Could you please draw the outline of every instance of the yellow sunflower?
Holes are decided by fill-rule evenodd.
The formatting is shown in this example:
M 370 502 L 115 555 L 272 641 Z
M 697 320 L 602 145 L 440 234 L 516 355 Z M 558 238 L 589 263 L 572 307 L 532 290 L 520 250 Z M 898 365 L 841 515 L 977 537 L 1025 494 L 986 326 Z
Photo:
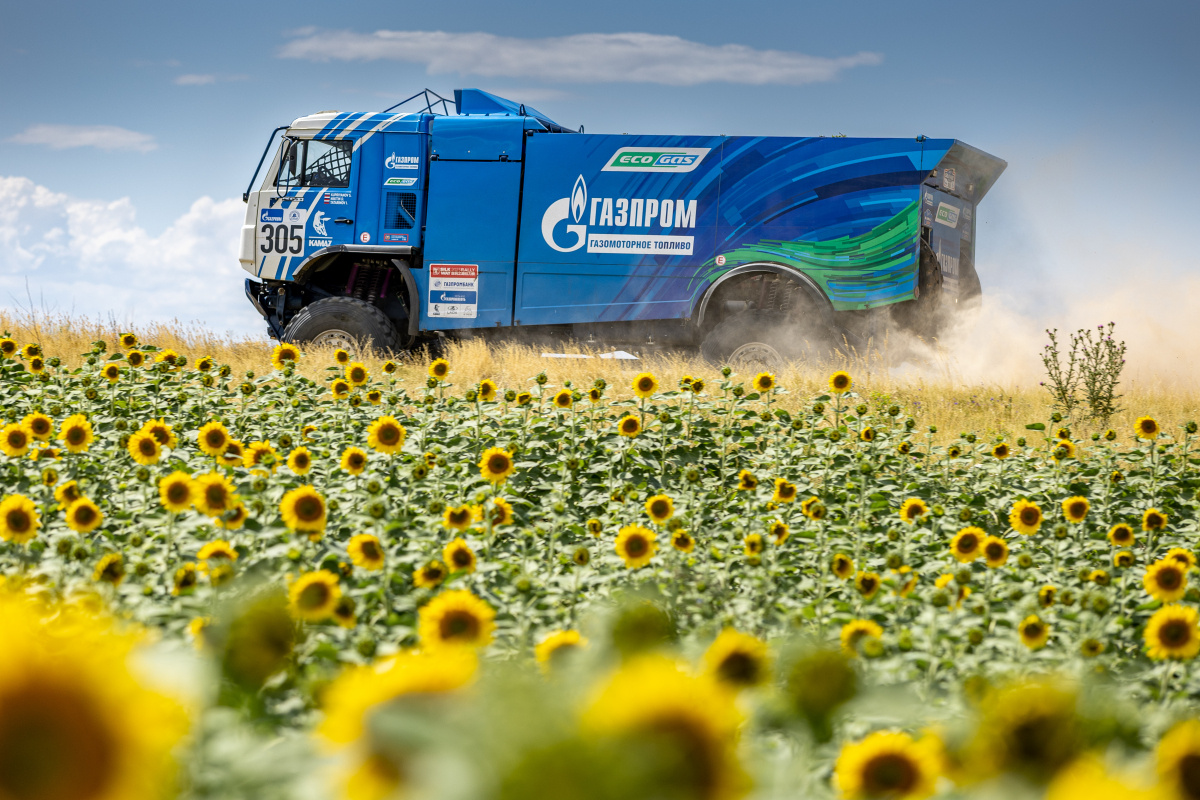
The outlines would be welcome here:
M 1062 507 L 1065 518 L 1070 522 L 1077 523 L 1082 522 L 1086 517 L 1090 509 L 1090 505 L 1088 500 L 1081 496 L 1075 496 L 1062 501 Z
M 853 560 L 850 556 L 840 553 L 836 553 L 832 558 L 830 562 L 830 568 L 834 575 L 841 579 L 846 579 L 852 577 L 855 573 L 855 565 Z
M 765 547 L 764 541 L 762 535 L 758 533 L 751 533 L 744 537 L 743 541 L 744 553 L 748 556 L 757 556 L 761 554 Z
M 362 362 L 354 362 L 347 365 L 345 371 L 346 380 L 353 386 L 358 387 L 366 384 L 369 379 L 369 372 Z
M 1148 657 L 1157 660 L 1169 659 L 1190 660 L 1200 653 L 1200 630 L 1197 609 L 1169 603 L 1156 611 L 1148 622 L 1144 634 Z
M 490 643 L 495 627 L 495 612 L 486 602 L 465 590 L 443 591 L 418 611 L 418 637 L 423 648 L 432 651 L 454 646 L 481 647 Z
M 359 534 L 351 538 L 347 546 L 347 552 L 353 564 L 364 569 L 372 571 L 381 569 L 385 564 L 385 551 L 379 539 L 371 534 Z
M 942 768 L 941 744 L 930 734 L 917 741 L 904 732 L 877 731 L 859 741 L 843 745 L 834 768 L 834 780 L 842 796 L 850 800 L 921 800 L 934 794 Z
M 908 498 L 901 505 L 899 511 L 899 515 L 902 521 L 909 525 L 914 525 L 922 518 L 928 514 L 929 509 L 925 502 L 919 498 Z
M 1135 541 L 1135 535 L 1133 529 L 1128 523 L 1118 523 L 1109 530 L 1108 538 L 1111 544 L 1118 547 L 1128 547 Z
M 289 607 L 293 615 L 299 619 L 312 622 L 320 622 L 331 616 L 341 595 L 341 591 L 336 575 L 326 570 L 319 570 L 301 575 L 289 587 Z
M 191 507 L 194 501 L 194 493 L 193 481 L 188 473 L 178 470 L 159 480 L 158 486 L 159 490 L 160 502 L 165 509 L 172 513 L 183 513 Z
M 236 500 L 232 508 L 223 514 L 218 516 L 213 519 L 214 524 L 218 527 L 227 530 L 235 530 L 240 529 L 249 515 L 248 509 L 240 500 Z
M 993 446 L 992 451 L 992 455 L 997 459 L 1002 460 L 1008 458 L 1010 454 L 1009 446 L 1005 442 L 1000 442 Z
M 795 500 L 797 493 L 797 487 L 792 483 L 782 478 L 776 478 L 774 482 L 775 484 L 775 491 L 772 498 L 772 502 L 779 503 L 789 503 Z
M 374 389 L 367 392 L 365 396 L 368 402 L 376 406 L 381 405 L 383 397 L 381 390 Z
M 1022 643 L 1031 650 L 1037 650 L 1046 645 L 1050 635 L 1050 626 L 1036 615 L 1029 615 L 1018 625 L 1018 632 Z
M 198 445 L 202 452 L 210 456 L 221 457 L 231 439 L 229 432 L 221 422 L 211 421 L 199 429 L 198 436 Z
M 1162 559 L 1150 565 L 1144 574 L 1143 583 L 1145 589 L 1152 597 L 1165 603 L 1173 602 L 1180 599 L 1187 593 L 1187 568 L 1174 559 Z
M 132 350 L 126 354 L 126 359 L 132 368 L 136 368 L 145 363 L 146 357 L 143 353 L 137 350 Z
M 459 537 L 447 544 L 443 550 L 443 560 L 453 572 L 473 573 L 476 568 L 476 556 L 466 541 Z
M 828 382 L 831 391 L 839 394 L 847 392 L 851 389 L 852 381 L 850 374 L 844 371 L 837 371 L 830 376 Z
M 322 495 L 311 486 L 303 485 L 287 491 L 280 503 L 280 513 L 287 527 L 292 530 L 307 532 L 311 537 L 323 534 L 326 524 L 326 505 Z
M 749 688 L 763 684 L 770 678 L 771 660 L 767 643 L 758 638 L 727 627 L 717 637 L 707 649 L 703 658 L 705 671 L 719 682 L 735 689 Z
M 207 543 L 201 547 L 197 554 L 197 560 L 202 562 L 202 568 L 207 569 L 214 565 L 207 563 L 211 561 L 218 562 L 223 561 L 232 562 L 238 559 L 238 553 L 228 541 L 219 539 Z
M 1173 560 L 1180 564 L 1187 572 L 1195 567 L 1197 563 L 1196 557 L 1191 551 L 1184 548 L 1176 547 L 1170 549 L 1165 557 L 1167 559 Z
M 288 364 L 296 365 L 299 361 L 301 355 L 299 349 L 292 344 L 288 343 L 281 343 L 274 348 L 271 358 L 271 362 L 276 370 L 284 370 Z
M 19 494 L 6 497 L 0 503 L 0 539 L 18 544 L 24 544 L 36 537 L 40 524 L 40 517 L 36 506 L 31 500 Z
M 670 497 L 664 494 L 660 494 L 650 497 L 645 504 L 645 511 L 652 521 L 658 524 L 663 524 L 673 516 L 674 510 L 673 502 Z
M 34 439 L 41 441 L 47 441 L 53 436 L 53 422 L 50 417 L 40 412 L 34 412 L 27 415 L 21 420 L 21 424 L 30 432 Z
M 962 529 L 953 537 L 950 543 L 951 552 L 955 559 L 962 563 L 969 563 L 979 557 L 982 553 L 982 546 L 987 537 L 986 533 L 978 527 L 971 526 Z
M 366 452 L 359 448 L 351 446 L 344 450 L 340 460 L 340 468 L 349 474 L 354 476 L 361 475 L 365 470 L 368 457 Z
M 881 584 L 880 576 L 874 572 L 859 571 L 855 578 L 855 589 L 867 600 L 872 599 L 878 591 Z
M 195 479 L 193 494 L 194 502 L 197 510 L 209 517 L 218 517 L 233 508 L 237 501 L 235 488 L 229 478 L 216 472 L 211 472 Z
M 768 532 L 774 544 L 780 545 L 787 541 L 790 535 L 790 529 L 788 525 L 781 520 L 775 519 L 768 524 Z
M 345 349 L 337 348 L 334 353 L 334 359 L 337 364 L 344 366 L 350 362 L 351 358 L 350 354 Z
M 545 637 L 535 647 L 535 659 L 544 672 L 549 672 L 555 664 L 569 654 L 576 653 L 587 646 L 588 640 L 575 630 L 560 630 L 552 632 Z
M 524 391 L 517 394 L 516 399 L 516 404 L 521 407 L 529 405 L 533 401 L 533 396 L 530 392 Z
M 342 399 L 348 396 L 351 388 L 349 383 L 345 380 L 341 378 L 336 378 L 330 385 L 330 391 L 335 399 Z
M 18 352 L 19 347 L 16 341 L 10 337 L 6 336 L 0 339 L 0 356 L 7 358 L 13 357 Z
M 573 395 L 570 389 L 562 389 L 555 394 L 552 401 L 555 407 L 561 409 L 568 409 L 572 407 L 573 401 Z
M 1038 531 L 1042 522 L 1042 511 L 1037 504 L 1027 500 L 1018 500 L 1013 506 L 1010 512 L 1009 519 L 1010 524 L 1015 530 L 1024 535 L 1033 535 Z
M 633 569 L 640 568 L 650 563 L 657 548 L 655 532 L 639 525 L 630 525 L 621 528 L 615 542 L 615 549 L 617 553 L 624 561 L 626 568 Z
M 1142 530 L 1149 532 L 1149 531 L 1162 530 L 1166 526 L 1168 519 L 1166 514 L 1154 508 L 1150 508 L 1144 512 L 1142 522 Z
M 497 385 L 492 379 L 482 379 L 478 385 L 477 392 L 478 397 L 481 401 L 490 402 L 495 400 L 498 389 Z
M 618 420 L 617 425 L 618 432 L 623 436 L 631 438 L 636 436 L 642 431 L 642 426 L 637 416 L 631 415 L 625 415 Z
M 19 423 L 10 423 L 0 430 L 0 447 L 7 456 L 14 458 L 22 457 L 28 453 L 33 440 L 32 434 L 26 427 Z
M 120 366 L 115 363 L 108 363 L 102 370 L 100 375 L 113 384 L 117 383 L 119 381 L 121 374 Z
M 738 491 L 752 491 L 756 489 L 758 484 L 758 478 L 749 469 L 742 469 L 738 474 Z
M 293 449 L 289 454 L 287 461 L 287 466 L 292 472 L 298 476 L 306 475 L 312 469 L 312 454 L 304 445 Z
M 868 426 L 862 429 L 859 434 L 860 439 L 865 442 L 873 442 L 876 438 L 876 431 L 872 427 Z
M 493 527 L 498 527 L 512 523 L 514 518 L 512 505 L 502 497 L 497 497 L 488 498 L 484 505 L 472 507 L 472 518 L 477 521 L 484 521 L 486 515 Z
M 468 505 L 461 505 L 459 506 L 448 506 L 443 513 L 443 525 L 448 528 L 461 531 L 466 529 L 470 524 L 473 518 L 472 508 Z
M 583 733 L 590 740 L 608 741 L 625 746 L 632 755 L 649 751 L 658 754 L 661 785 L 670 787 L 673 796 L 717 800 L 730 800 L 745 795 L 750 785 L 737 757 L 737 737 L 743 720 L 733 693 L 707 674 L 695 676 L 671 659 L 656 655 L 643 655 L 629 660 L 596 689 L 581 718 Z
M 219 463 L 226 466 L 239 466 L 243 465 L 245 458 L 245 447 L 241 441 L 234 439 L 230 439 L 225 448 L 222 454 L 218 459 Z
M 695 539 L 689 532 L 683 529 L 678 529 L 671 534 L 671 543 L 673 548 L 678 551 L 685 553 L 692 553 L 695 547 Z
M 856 656 L 858 652 L 858 646 L 861 641 L 866 638 L 880 639 L 883 634 L 883 628 L 873 621 L 861 619 L 855 619 L 843 625 L 840 634 L 841 647 L 848 656 Z
M 770 391 L 776 386 L 776 379 L 774 375 L 768 372 L 761 372 L 756 375 L 752 382 L 752 386 L 756 392 L 763 393 Z
M 1076 457 L 1076 447 L 1074 443 L 1067 439 L 1060 439 L 1055 444 L 1051 454 L 1055 461 L 1060 461 L 1068 459 L 1072 459 Z
M 993 536 L 989 536 L 983 541 L 982 552 L 988 567 L 993 568 L 997 568 L 1004 565 L 1007 561 L 1009 554 L 1009 547 L 1003 539 Z
M 150 434 L 138 431 L 130 437 L 127 447 L 129 453 L 137 463 L 144 465 L 153 465 L 160 460 L 162 453 L 162 448 L 156 439 Z
M 243 456 L 243 467 L 254 470 L 256 474 L 263 475 L 269 473 L 274 474 L 280 461 L 277 450 L 266 441 L 254 441 L 247 446 Z M 267 470 L 260 469 L 267 466 Z
M 415 571 L 413 575 L 414 585 L 419 588 L 433 589 L 440 585 L 449 574 L 449 570 L 443 562 L 433 559 Z
M 75 480 L 70 480 L 58 486 L 55 490 L 55 498 L 64 509 L 72 503 L 83 497 L 81 490 Z
M 119 553 L 111 553 L 101 558 L 93 571 L 92 580 L 96 582 L 104 582 L 117 587 L 122 583 L 126 575 L 123 556 Z
M 449 373 L 450 369 L 450 365 L 446 359 L 439 358 L 430 363 L 428 367 L 428 374 L 430 377 L 440 381 L 445 379 Z
M 94 440 L 92 425 L 83 414 L 75 414 L 64 420 L 60 429 L 59 437 L 64 443 L 67 450 L 72 453 L 80 453 L 85 452 Z
M 1135 437 L 1151 440 L 1156 438 L 1160 431 L 1159 425 L 1155 419 L 1148 416 L 1137 418 L 1134 428 Z
M 632 380 L 632 388 L 634 392 L 639 398 L 646 399 L 650 398 L 658 391 L 659 383 L 653 374 L 648 372 L 644 372 L 639 374 Z
M 1188 719 L 1176 724 L 1161 738 L 1156 749 L 1156 769 L 1160 783 L 1172 796 L 1181 800 L 1197 800 L 1200 796 L 1200 720 Z
M 65 513 L 67 524 L 73 530 L 79 533 L 88 533 L 96 529 L 102 523 L 104 516 L 97 505 L 87 497 L 80 497 L 67 507 Z
M 515 465 L 511 453 L 503 449 L 493 447 L 484 451 L 479 462 L 479 466 L 482 476 L 493 484 L 504 483 L 515 471 Z

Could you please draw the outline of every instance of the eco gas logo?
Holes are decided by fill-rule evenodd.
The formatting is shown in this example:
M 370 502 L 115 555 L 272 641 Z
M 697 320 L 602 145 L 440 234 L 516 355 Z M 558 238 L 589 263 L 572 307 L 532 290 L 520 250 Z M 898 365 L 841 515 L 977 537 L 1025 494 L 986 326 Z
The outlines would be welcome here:
M 635 172 L 668 172 L 683 173 L 693 171 L 710 151 L 710 148 L 661 148 L 623 147 L 618 150 L 610 161 L 603 167 L 602 171 Z

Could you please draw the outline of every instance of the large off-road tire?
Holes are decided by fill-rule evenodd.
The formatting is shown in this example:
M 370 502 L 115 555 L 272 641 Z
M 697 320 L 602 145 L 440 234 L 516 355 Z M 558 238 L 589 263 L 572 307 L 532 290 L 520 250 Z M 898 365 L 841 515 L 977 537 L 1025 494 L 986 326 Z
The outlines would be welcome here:
M 892 305 L 892 319 L 899 326 L 926 339 L 935 338 L 945 324 L 948 309 L 944 304 L 942 271 L 937 256 L 928 244 L 922 240 L 918 269 L 917 291 L 915 299 Z
M 741 371 L 780 371 L 787 363 L 812 359 L 831 338 L 832 331 L 822 330 L 819 324 L 774 310 L 749 310 L 730 316 L 715 326 L 701 342 L 701 356 L 714 367 L 728 365 Z
M 402 348 L 402 337 L 392 321 L 376 306 L 352 297 L 330 297 L 321 299 L 301 309 L 285 328 L 283 340 L 288 343 L 338 347 L 354 352 L 363 347 L 386 351 L 396 351 Z

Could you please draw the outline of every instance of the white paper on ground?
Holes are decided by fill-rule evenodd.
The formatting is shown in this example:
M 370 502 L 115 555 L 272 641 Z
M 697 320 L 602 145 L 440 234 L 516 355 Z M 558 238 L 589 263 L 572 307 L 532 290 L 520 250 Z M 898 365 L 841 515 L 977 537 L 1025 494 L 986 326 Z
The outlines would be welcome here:
M 600 354 L 599 358 L 604 359 L 631 360 L 638 360 L 638 357 L 625 351 L 615 351 L 611 353 Z M 540 357 L 547 358 L 564 358 L 587 359 L 594 357 L 586 354 L 575 354 L 547 353 L 543 352 Z

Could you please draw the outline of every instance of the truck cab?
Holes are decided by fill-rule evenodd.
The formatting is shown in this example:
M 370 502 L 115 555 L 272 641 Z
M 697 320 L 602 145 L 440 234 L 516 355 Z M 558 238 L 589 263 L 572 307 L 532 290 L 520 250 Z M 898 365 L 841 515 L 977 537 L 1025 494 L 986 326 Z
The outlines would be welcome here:
M 746 336 L 770 339 L 766 347 L 784 358 L 798 329 L 815 338 L 870 329 L 880 318 L 927 321 L 980 292 L 973 256 L 975 206 L 1004 169 L 1004 162 L 954 139 L 599 135 L 570 130 L 530 107 L 475 89 L 462 89 L 450 101 L 423 91 L 423 110 L 313 114 L 277 130 L 260 161 L 261 185 L 245 194 L 248 207 L 240 245 L 247 293 L 276 339 L 402 351 L 434 336 L 503 335 L 514 328 L 561 337 L 701 346 L 712 360 L 728 359 Z

